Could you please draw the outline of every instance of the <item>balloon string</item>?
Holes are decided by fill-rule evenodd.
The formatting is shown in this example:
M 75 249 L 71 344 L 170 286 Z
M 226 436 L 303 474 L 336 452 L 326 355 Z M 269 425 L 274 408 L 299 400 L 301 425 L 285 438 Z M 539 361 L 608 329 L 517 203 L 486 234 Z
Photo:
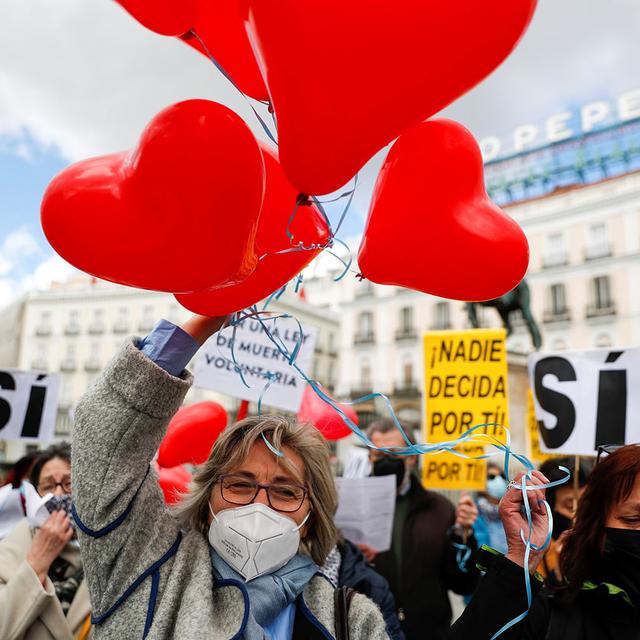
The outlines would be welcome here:
M 518 488 L 522 493 L 524 508 L 527 520 L 527 532 L 521 529 L 520 536 L 525 546 L 524 577 L 527 596 L 527 607 L 525 611 L 506 624 L 492 636 L 491 640 L 495 640 L 506 631 L 523 620 L 527 615 L 532 603 L 531 579 L 528 569 L 531 551 L 542 552 L 549 546 L 552 537 L 553 519 L 549 503 L 543 501 L 547 514 L 547 536 L 540 546 L 532 542 L 533 522 L 527 492 L 556 487 L 568 481 L 571 472 L 564 467 L 558 467 L 565 473 L 565 477 L 553 482 L 537 485 L 527 484 L 533 477 L 534 466 L 527 457 L 512 451 L 510 429 L 496 423 L 479 424 L 469 429 L 457 439 L 438 443 L 412 443 L 396 415 L 387 396 L 375 392 L 343 404 L 353 406 L 379 398 L 383 400 L 391 418 L 406 444 L 404 447 L 376 447 L 369 438 L 349 417 L 335 400 L 324 391 L 320 383 L 308 377 L 296 362 L 304 340 L 301 322 L 288 314 L 266 315 L 264 311 L 259 312 L 255 306 L 248 311 L 235 315 L 230 321 L 234 329 L 244 320 L 253 319 L 259 322 L 268 339 L 321 400 L 333 408 L 358 439 L 371 449 L 385 453 L 404 456 L 449 453 L 465 459 L 482 460 L 490 458 L 493 454 L 477 455 L 463 452 L 455 449 L 464 445 L 474 445 L 489 446 L 504 453 L 504 476 L 509 478 L 509 465 L 511 456 L 527 469 Z M 286 318 L 295 320 L 299 329 L 294 349 L 289 351 L 277 334 L 277 320 Z M 261 416 L 263 399 L 277 377 L 272 371 L 260 374 L 267 382 L 260 395 L 257 414 Z M 486 431 L 493 427 L 503 427 L 507 442 L 502 442 Z M 265 439 L 267 447 L 280 457 L 285 455 Z M 230 345 L 234 366 L 239 368 L 234 352 L 235 340 Z M 274 333 L 266 324 L 267 320 L 274 322 Z
M 204 51 L 206 55 L 219 71 L 243 97 L 253 112 L 259 123 L 268 137 L 274 144 L 278 145 L 277 137 L 271 131 L 265 121 L 256 109 L 249 98 L 239 87 L 232 77 L 211 53 L 203 40 L 195 30 L 191 29 L 188 33 L 197 39 Z M 265 105 L 272 111 L 270 102 L 257 101 Z M 274 117 L 274 125 L 275 123 L 275 115 Z

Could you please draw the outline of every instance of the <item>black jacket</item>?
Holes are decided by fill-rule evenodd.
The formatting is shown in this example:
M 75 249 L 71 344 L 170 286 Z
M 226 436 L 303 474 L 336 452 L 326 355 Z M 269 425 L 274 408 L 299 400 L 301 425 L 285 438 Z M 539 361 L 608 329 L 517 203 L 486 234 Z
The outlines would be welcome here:
M 345 540 L 338 545 L 341 556 L 341 563 L 339 575 L 339 587 L 349 587 L 366 596 L 378 605 L 384 617 L 389 635 L 392 640 L 405 640 L 397 617 L 394 599 L 387 582 L 372 566 L 367 563 L 361 551 L 351 542 Z
M 424 489 L 416 477 L 412 477 L 410 490 L 404 499 L 409 499 L 407 515 L 402 532 L 402 575 L 398 579 L 395 559 L 392 551 L 379 554 L 374 561 L 374 568 L 388 580 L 398 608 L 398 616 L 407 640 L 442 640 L 446 638 L 451 624 L 452 613 L 447 590 L 463 595 L 472 593 L 479 579 L 479 574 L 473 558 L 467 562 L 467 572 L 461 571 L 456 560 L 457 550 L 453 545 L 449 530 L 455 524 L 455 510 L 451 502 L 441 495 Z M 467 544 L 475 550 L 475 540 L 472 535 Z
M 531 578 L 534 598 L 530 612 L 525 619 L 501 635 L 499 640 L 640 640 L 640 612 L 634 608 L 624 593 L 609 585 L 585 585 L 576 602 L 570 606 L 565 605 L 557 592 L 542 586 L 541 581 Z M 461 617 L 451 629 L 451 640 L 488 640 L 504 625 L 526 610 L 526 596 L 523 569 L 501 556 L 494 559 L 472 600 Z

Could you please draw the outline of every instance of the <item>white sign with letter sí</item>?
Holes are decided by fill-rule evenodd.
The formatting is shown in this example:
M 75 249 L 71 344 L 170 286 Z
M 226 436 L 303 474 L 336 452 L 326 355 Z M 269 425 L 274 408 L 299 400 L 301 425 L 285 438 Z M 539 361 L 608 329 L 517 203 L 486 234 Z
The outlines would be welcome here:
M 289 353 L 293 353 L 301 339 L 302 343 L 295 364 L 309 376 L 318 332 L 316 327 L 303 326 L 301 333 L 299 324 L 292 318 L 279 318 L 276 323 L 272 320 L 247 319 L 238 324 L 234 335 L 233 329 L 229 327 L 211 337 L 201 349 L 201 356 L 195 366 L 194 385 L 245 400 L 257 402 L 262 395 L 262 404 L 297 413 L 301 402 L 306 383 L 290 364 L 288 360 L 268 336 L 265 326 L 275 339 L 280 341 Z M 244 384 L 235 366 L 240 368 L 248 387 Z M 268 381 L 271 385 L 264 391 Z
M 540 439 L 540 448 L 545 453 L 572 455 L 596 455 L 598 446 L 608 444 L 628 444 L 640 442 L 640 398 L 636 391 L 640 386 L 640 349 L 603 349 L 545 354 L 540 352 L 529 356 L 529 378 L 534 397 L 534 404 Z
M 59 376 L 55 374 L 50 374 L 10 369 L 0 370 L 0 438 L 7 440 L 21 439 L 34 440 L 52 440 L 54 435 L 57 413 L 59 386 Z

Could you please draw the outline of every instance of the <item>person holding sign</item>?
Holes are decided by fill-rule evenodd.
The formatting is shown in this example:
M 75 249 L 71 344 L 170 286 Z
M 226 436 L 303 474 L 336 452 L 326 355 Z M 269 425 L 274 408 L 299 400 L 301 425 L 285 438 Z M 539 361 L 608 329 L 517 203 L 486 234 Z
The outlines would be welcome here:
M 417 463 L 417 456 L 393 456 L 371 449 L 370 456 L 374 475 L 396 475 L 397 492 L 391 551 L 381 553 L 366 547 L 362 550 L 378 572 L 386 578 L 395 597 L 402 628 L 407 640 L 423 639 L 438 640 L 445 638 L 451 623 L 452 612 L 447 591 L 451 590 L 462 595 L 471 594 L 476 586 L 479 574 L 471 557 L 462 566 L 458 561 L 458 544 L 462 544 L 465 536 L 470 549 L 475 550 L 476 542 L 471 529 L 477 516 L 477 508 L 469 496 L 462 496 L 457 509 L 442 495 L 424 489 L 413 472 Z M 375 446 L 381 448 L 404 447 L 406 443 L 392 420 L 378 420 L 370 426 L 368 435 Z
M 181 404 L 193 380 L 185 368 L 197 349 L 222 326 L 224 319 L 195 316 L 181 328 L 162 320 L 147 338 L 129 340 L 77 406 L 73 446 L 75 516 L 92 599 L 96 638 L 142 638 L 188 640 L 232 639 L 311 640 L 329 639 L 380 640 L 387 637 L 384 620 L 377 607 L 364 596 L 335 589 L 318 571 L 337 538 L 332 516 L 338 503 L 326 443 L 317 429 L 277 415 L 248 418 L 228 427 L 216 440 L 208 460 L 195 471 L 190 491 L 173 514 L 166 509 L 156 474 L 150 465 L 169 422 Z
M 506 640 L 638 640 L 640 636 L 640 445 L 629 445 L 620 448 L 594 467 L 580 501 L 572 529 L 567 534 L 560 557 L 564 583 L 555 589 L 543 587 L 541 578 L 532 576 L 533 603 L 528 615 L 505 630 L 500 637 Z M 488 553 L 487 572 L 471 602 L 451 631 L 451 640 L 466 640 L 470 638 L 492 638 L 494 634 L 526 610 L 527 602 L 523 572 L 525 565 L 525 550 L 520 531 L 527 531 L 528 523 L 523 511 L 523 499 L 519 475 L 499 505 L 509 547 L 506 557 Z M 542 502 L 544 490 L 527 492 L 532 514 L 532 542 L 539 546 L 545 542 L 549 528 L 547 512 Z M 532 550 L 527 569 L 533 575 L 542 559 L 542 554 Z M 543 485 L 549 480 L 538 471 L 528 484 Z
M 0 637 L 4 640 L 83 640 L 89 635 L 91 606 L 77 542 L 74 538 L 74 530 L 68 514 L 71 503 L 71 465 L 69 444 L 53 446 L 38 455 L 30 473 L 30 481 L 41 497 L 37 507 L 27 504 L 27 515 L 0 544 Z

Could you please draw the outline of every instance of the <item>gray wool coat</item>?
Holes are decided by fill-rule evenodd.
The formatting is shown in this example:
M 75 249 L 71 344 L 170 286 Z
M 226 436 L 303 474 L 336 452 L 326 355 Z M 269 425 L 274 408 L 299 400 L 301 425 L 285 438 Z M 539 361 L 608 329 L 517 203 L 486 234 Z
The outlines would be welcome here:
M 92 604 L 96 639 L 200 640 L 239 639 L 243 637 L 247 600 L 240 585 L 216 582 L 212 572 L 208 543 L 202 533 L 192 530 L 182 531 L 166 508 L 156 475 L 150 465 L 170 419 L 180 406 L 193 380 L 186 371 L 181 378 L 173 377 L 141 353 L 134 340 L 128 342 L 82 399 L 76 410 L 72 449 L 73 493 L 83 561 Z M 323 577 L 315 576 L 304 590 L 299 608 L 328 639 L 335 636 L 333 588 Z M 377 607 L 364 596 L 355 595 L 349 613 L 349 625 L 352 640 L 375 640 L 387 638 L 384 621 Z

